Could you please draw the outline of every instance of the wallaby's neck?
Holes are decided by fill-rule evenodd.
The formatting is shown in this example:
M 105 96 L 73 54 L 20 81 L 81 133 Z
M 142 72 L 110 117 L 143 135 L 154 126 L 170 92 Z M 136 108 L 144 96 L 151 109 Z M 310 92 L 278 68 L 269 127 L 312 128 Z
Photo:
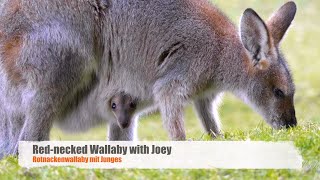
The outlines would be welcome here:
M 244 48 L 239 39 L 239 37 L 237 37 L 238 39 L 231 40 L 229 46 L 226 47 L 226 50 L 229 55 L 225 56 L 226 58 L 220 60 L 220 65 L 222 69 L 220 70 L 224 71 L 222 79 L 224 79 L 222 82 L 222 86 L 223 86 L 225 90 L 230 91 L 234 93 L 238 93 L 240 91 L 246 91 L 247 88 L 250 81 L 250 75 L 252 72 L 252 68 L 249 66 L 251 65 L 253 66 L 248 57 Z
M 205 25 L 211 27 L 212 32 L 208 33 L 214 35 L 210 42 L 213 46 L 212 59 L 209 60 L 215 63 L 213 66 L 207 66 L 203 68 L 214 68 L 205 71 L 207 72 L 214 73 L 212 74 L 214 84 L 218 85 L 223 91 L 230 91 L 234 93 L 242 92 L 246 92 L 246 90 L 250 81 L 250 75 L 253 71 L 252 64 L 247 56 L 245 48 L 241 42 L 238 29 L 226 15 L 217 8 L 213 6 L 207 1 L 191 1 L 195 4 L 192 5 L 199 11 L 198 15 L 204 19 L 203 22 Z

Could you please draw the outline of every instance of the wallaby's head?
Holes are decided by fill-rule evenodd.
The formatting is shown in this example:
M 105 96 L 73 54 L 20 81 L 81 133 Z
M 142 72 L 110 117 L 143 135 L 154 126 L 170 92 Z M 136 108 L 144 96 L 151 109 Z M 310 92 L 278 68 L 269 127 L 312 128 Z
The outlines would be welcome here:
M 137 106 L 138 100 L 125 93 L 121 92 L 113 96 L 110 100 L 110 106 L 117 120 L 118 124 L 121 128 L 125 128 L 129 127 L 130 124 Z
M 240 32 L 241 40 L 246 50 L 247 57 L 251 60 L 249 70 L 248 87 L 246 97 L 250 104 L 251 104 L 256 108 L 258 112 L 262 114 L 268 123 L 273 127 L 277 129 L 284 127 L 288 128 L 294 126 L 297 124 L 294 105 L 294 97 L 295 89 L 293 81 L 284 56 L 280 53 L 279 45 L 282 39 L 290 25 L 296 13 L 296 6 L 294 2 L 288 2 L 272 15 L 270 19 L 265 23 L 254 10 L 250 9 L 245 10 L 240 23 Z

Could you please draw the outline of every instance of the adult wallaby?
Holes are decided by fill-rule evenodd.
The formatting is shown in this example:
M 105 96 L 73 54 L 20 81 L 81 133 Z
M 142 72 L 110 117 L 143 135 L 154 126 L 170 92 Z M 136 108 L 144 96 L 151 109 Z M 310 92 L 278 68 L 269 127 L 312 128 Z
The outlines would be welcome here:
M 295 90 L 293 82 L 285 60 L 279 49 L 280 42 L 295 16 L 296 6 L 294 2 L 289 2 L 282 6 L 266 23 L 251 9 L 246 9 L 241 19 L 240 34 L 230 20 L 221 12 L 205 0 L 185 0 L 165 1 L 155 0 L 153 1 L 113 1 L 107 16 L 103 35 L 109 40 L 111 46 L 105 49 L 105 54 L 117 60 L 117 67 L 120 79 L 124 80 L 123 87 L 125 91 L 141 100 L 150 99 L 159 107 L 164 123 L 169 132 L 171 139 L 176 140 L 184 140 L 185 136 L 183 116 L 183 107 L 190 100 L 194 100 L 196 109 L 207 132 L 215 136 L 220 134 L 220 125 L 217 112 L 214 106 L 222 92 L 231 91 L 258 111 L 272 127 L 277 128 L 294 126 L 297 124 L 293 99 Z
M 241 21 L 240 36 L 231 21 L 221 12 L 205 0 L 153 0 L 149 1 L 137 0 L 72 0 L 68 1 L 54 0 L 3 0 L 0 9 L 0 73 L 0 96 L 1 134 L 0 149 L 10 153 L 17 153 L 17 140 L 48 140 L 53 120 L 64 117 L 73 110 L 74 105 L 82 102 L 86 96 L 90 95 L 95 86 L 99 86 L 102 82 L 109 86 L 121 89 L 145 103 L 154 104 L 159 108 L 172 140 L 185 140 L 183 117 L 183 106 L 190 100 L 194 100 L 200 118 L 206 130 L 215 135 L 220 133 L 218 116 L 211 103 L 216 101 L 218 95 L 225 91 L 231 91 L 250 104 L 265 117 L 266 121 L 275 128 L 294 126 L 296 122 L 293 102 L 294 86 L 286 64 L 279 50 L 279 44 L 295 15 L 296 7 L 293 2 L 285 3 L 266 24 L 251 8 L 245 11 Z M 110 76 L 118 78 L 118 84 L 108 84 Z M 119 127 L 113 126 L 110 131 L 119 132 Z M 111 67 L 115 71 L 108 71 Z
M 177 140 L 185 138 L 182 115 L 183 107 L 187 101 L 193 99 L 199 116 L 207 132 L 213 136 L 220 135 L 220 125 L 216 108 L 219 97 L 224 91 L 231 91 L 250 105 L 260 113 L 272 127 L 276 128 L 296 126 L 297 125 L 293 101 L 294 91 L 294 85 L 285 60 L 280 51 L 279 44 L 294 18 L 296 11 L 296 6 L 294 2 L 289 2 L 282 6 L 266 23 L 251 9 L 247 9 L 244 13 L 241 20 L 240 37 L 235 27 L 225 15 L 206 1 L 162 1 L 122 3 L 115 1 L 106 19 L 105 38 L 111 41 L 111 47 L 107 48 L 110 57 L 117 59 L 117 73 L 112 74 L 119 79 L 123 79 L 122 87 L 128 92 L 141 100 L 149 100 L 159 108 L 171 138 Z M 138 32 L 148 32 L 142 34 Z

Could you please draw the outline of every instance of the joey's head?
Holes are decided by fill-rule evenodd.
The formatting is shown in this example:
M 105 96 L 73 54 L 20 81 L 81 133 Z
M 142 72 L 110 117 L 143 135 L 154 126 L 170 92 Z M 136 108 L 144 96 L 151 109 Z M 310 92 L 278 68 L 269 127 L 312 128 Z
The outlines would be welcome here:
M 277 11 L 271 17 L 266 23 L 262 20 L 254 10 L 250 9 L 245 10 L 240 23 L 240 33 L 242 44 L 244 45 L 249 63 L 249 70 L 248 87 L 246 90 L 245 97 L 250 104 L 260 113 L 273 128 L 278 129 L 285 127 L 286 128 L 296 126 L 297 122 L 295 114 L 294 101 L 294 96 L 295 90 L 293 81 L 284 56 L 280 53 L 279 45 L 282 39 L 294 18 L 296 11 L 296 6 L 294 2 L 289 2 L 285 4 Z
M 123 129 L 129 127 L 133 117 L 135 111 L 137 106 L 138 100 L 125 93 L 122 92 L 113 96 L 110 100 L 110 107 L 117 120 L 119 126 Z

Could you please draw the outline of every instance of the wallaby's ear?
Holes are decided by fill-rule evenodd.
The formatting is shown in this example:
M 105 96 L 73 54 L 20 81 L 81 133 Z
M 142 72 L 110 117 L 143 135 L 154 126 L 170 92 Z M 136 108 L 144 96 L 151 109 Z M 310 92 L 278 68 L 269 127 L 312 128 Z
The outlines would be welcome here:
M 264 22 L 255 11 L 249 8 L 245 10 L 242 16 L 240 24 L 240 32 L 241 40 L 243 44 L 247 51 L 248 51 L 255 62 L 256 66 L 257 64 L 260 69 L 265 69 L 269 66 L 270 62 L 267 62 L 264 58 L 263 61 L 265 62 L 260 62 L 264 55 L 264 52 L 268 52 L 269 49 L 270 39 L 267 27 Z M 260 68 L 260 64 L 262 65 Z
M 275 45 L 279 44 L 281 40 L 286 32 L 295 16 L 297 8 L 295 3 L 291 1 L 283 5 L 279 10 L 275 12 L 267 22 L 267 25 L 274 40 Z

